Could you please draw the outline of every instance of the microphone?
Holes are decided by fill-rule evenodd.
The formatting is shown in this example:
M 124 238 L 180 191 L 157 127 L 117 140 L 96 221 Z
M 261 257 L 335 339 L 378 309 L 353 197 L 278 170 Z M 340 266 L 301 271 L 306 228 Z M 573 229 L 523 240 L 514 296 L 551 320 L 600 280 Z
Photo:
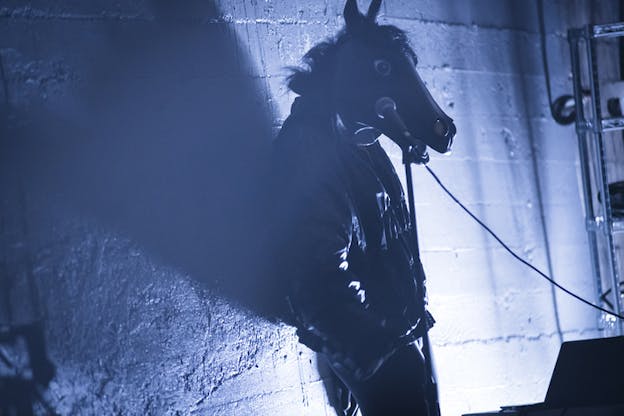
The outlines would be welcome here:
M 392 137 L 389 137 L 401 147 L 407 147 L 409 152 L 416 156 L 416 160 L 420 163 L 426 163 L 429 161 L 429 157 L 427 153 L 426 144 L 420 140 L 412 136 L 403 120 L 397 110 L 396 102 L 391 97 L 380 97 L 375 103 L 374 109 L 379 118 L 386 120 L 394 126 L 401 134 L 404 140 L 400 141 Z

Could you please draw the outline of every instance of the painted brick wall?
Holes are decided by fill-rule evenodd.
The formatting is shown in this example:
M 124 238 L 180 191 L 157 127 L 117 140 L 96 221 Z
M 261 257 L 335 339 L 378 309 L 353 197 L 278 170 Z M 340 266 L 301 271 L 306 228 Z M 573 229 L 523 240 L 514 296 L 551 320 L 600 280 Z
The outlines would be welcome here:
M 64 0 L 59 2 L 0 0 L 0 34 L 2 134 L 0 153 L 2 265 L 4 278 L 22 281 L 32 275 L 39 287 L 51 357 L 59 371 L 45 397 L 61 414 L 332 415 L 314 354 L 298 344 L 291 328 L 274 321 L 261 298 L 271 300 L 261 281 L 263 230 L 258 224 L 258 184 L 248 179 L 264 169 L 260 161 L 295 97 L 283 86 L 288 71 L 312 45 L 340 29 L 342 1 L 221 0 L 215 3 L 191 1 L 177 7 L 160 0 L 89 1 Z M 433 155 L 430 165 L 450 189 L 520 254 L 581 295 L 594 300 L 595 290 L 589 267 L 580 193 L 576 141 L 573 127 L 560 127 L 550 119 L 540 56 L 536 1 L 386 0 L 379 20 L 407 30 L 419 57 L 421 75 L 444 110 L 456 120 L 458 132 L 452 156 Z M 452 415 L 543 399 L 561 340 L 599 336 L 598 314 L 561 294 L 515 260 L 447 198 L 422 168 L 415 169 L 418 222 L 432 310 L 438 321 L 431 333 L 439 378 L 443 414 Z M 617 2 L 545 1 L 548 50 L 555 96 L 571 91 L 566 29 L 590 23 L 615 21 Z M 400 172 L 400 154 L 387 139 L 384 144 Z M 31 299 L 18 283 L 10 296 Z M 37 311 L 26 308 L 18 313 L 26 321 Z

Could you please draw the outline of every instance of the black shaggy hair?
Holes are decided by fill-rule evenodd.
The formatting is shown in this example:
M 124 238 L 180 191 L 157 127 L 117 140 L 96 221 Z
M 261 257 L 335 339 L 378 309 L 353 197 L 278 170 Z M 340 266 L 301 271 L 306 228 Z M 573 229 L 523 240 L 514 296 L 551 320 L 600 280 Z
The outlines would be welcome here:
M 314 46 L 303 56 L 303 67 L 288 68 L 293 72 L 288 76 L 287 85 L 292 91 L 300 95 L 308 95 L 322 91 L 330 84 L 330 78 L 334 65 L 335 57 L 340 45 L 349 39 L 355 38 L 365 43 L 387 50 L 395 49 L 411 57 L 416 62 L 417 58 L 404 31 L 392 25 L 379 25 L 371 23 L 353 33 L 347 30 L 342 30 L 335 38 L 324 41 Z

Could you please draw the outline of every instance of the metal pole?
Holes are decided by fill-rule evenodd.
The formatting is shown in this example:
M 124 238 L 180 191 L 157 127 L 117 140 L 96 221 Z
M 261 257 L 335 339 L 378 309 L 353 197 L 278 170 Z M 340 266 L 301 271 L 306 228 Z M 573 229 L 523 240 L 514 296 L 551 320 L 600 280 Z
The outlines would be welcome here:
M 421 263 L 415 209 L 415 202 L 411 167 L 412 161 L 410 149 L 403 149 L 403 162 L 405 167 L 406 183 L 408 193 L 409 215 L 412 239 L 415 254 L 414 265 L 416 269 L 416 284 L 418 292 L 423 297 L 423 301 L 420 303 L 421 307 L 419 311 L 420 319 L 424 320 L 425 330 L 422 336 L 422 352 L 424 357 L 425 373 L 424 387 L 428 400 L 430 416 L 439 416 L 440 412 L 437 382 L 434 372 L 430 342 L 428 333 L 427 316 L 425 308 L 426 302 L 425 283 L 426 277 Z
M 585 224 L 587 233 L 590 252 L 590 262 L 598 294 L 603 293 L 601 275 L 599 263 L 599 254 L 596 235 L 597 227 L 594 210 L 593 198 L 591 186 L 591 169 L 589 161 L 588 136 L 589 128 L 584 112 L 579 51 L 580 34 L 578 29 L 568 31 L 568 38 L 570 46 L 570 53 L 571 57 L 576 116 L 576 129 L 582 181 L 584 209 L 585 209 Z
M 590 67 L 590 77 L 589 77 L 592 102 L 592 117 L 593 133 L 597 146 L 597 152 L 594 152 L 595 158 L 595 165 L 600 168 L 596 178 L 598 184 L 598 188 L 601 193 L 602 199 L 601 210 L 604 221 L 603 231 L 607 240 L 607 260 L 610 270 L 611 285 L 614 296 L 614 312 L 620 316 L 622 310 L 620 297 L 618 265 L 617 266 L 615 247 L 612 234 L 613 224 L 611 205 L 606 168 L 604 164 L 606 155 L 605 151 L 604 140 L 601 129 L 602 125 L 601 105 L 600 100 L 598 75 L 595 46 L 595 40 L 591 38 L 591 26 L 586 26 L 586 48 L 588 60 Z M 622 335 L 622 321 L 618 318 L 615 323 L 615 329 L 616 335 Z

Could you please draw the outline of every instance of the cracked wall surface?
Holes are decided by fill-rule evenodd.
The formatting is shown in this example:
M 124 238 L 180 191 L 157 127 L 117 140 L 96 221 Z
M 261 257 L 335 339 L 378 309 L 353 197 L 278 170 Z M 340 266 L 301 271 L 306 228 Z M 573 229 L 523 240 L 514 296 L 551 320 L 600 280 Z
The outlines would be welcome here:
M 262 180 L 269 142 L 287 115 L 294 96 L 284 87 L 288 71 L 312 45 L 341 29 L 342 0 L 221 0 L 214 2 L 191 1 L 175 6 L 162 0 L 82 1 L 0 0 L 0 272 L 10 284 L 11 318 L 27 321 L 43 316 L 49 353 L 58 370 L 44 398 L 61 414 L 334 415 L 324 388 L 325 372 L 312 352 L 298 344 L 293 329 L 275 319 L 281 306 L 266 260 L 270 245 L 262 219 L 270 207 Z M 431 166 L 451 190 L 520 254 L 581 295 L 595 301 L 582 212 L 574 127 L 560 127 L 550 118 L 541 61 L 536 1 L 386 0 L 379 21 L 405 28 L 419 57 L 419 71 L 435 99 L 456 122 L 458 133 L 452 156 L 432 155 Z M 561 341 L 601 335 L 597 313 L 560 294 L 515 260 L 447 198 L 422 169 L 415 169 L 418 225 L 432 313 L 438 321 L 431 333 L 439 380 L 443 415 L 454 415 L 543 400 Z M 566 30 L 589 23 L 610 23 L 618 14 L 617 2 L 561 1 L 545 2 L 547 41 L 554 95 L 572 92 Z M 383 144 L 400 173 L 400 152 L 387 140 Z M 32 294 L 26 283 L 33 278 L 39 292 Z

